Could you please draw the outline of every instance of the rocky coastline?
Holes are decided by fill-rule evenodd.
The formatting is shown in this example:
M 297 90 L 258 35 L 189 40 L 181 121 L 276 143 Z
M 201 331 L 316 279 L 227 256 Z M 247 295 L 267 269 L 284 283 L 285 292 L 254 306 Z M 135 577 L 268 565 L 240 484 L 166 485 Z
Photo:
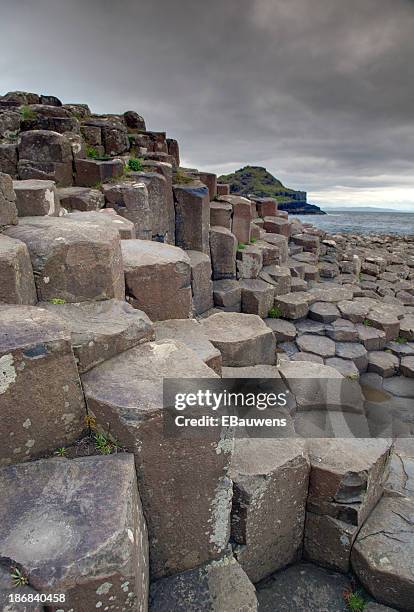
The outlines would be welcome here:
M 212 173 L 181 167 L 179 143 L 162 132 L 148 131 L 144 118 L 133 110 L 117 115 L 94 115 L 86 104 L 63 104 L 57 97 L 11 91 L 0 98 L 0 489 L 0 602 L 5 609 L 87 612 L 94 609 L 145 612 L 292 612 L 351 609 L 350 602 L 362 599 L 361 610 L 413 610 L 414 588 L 414 236 L 330 234 L 290 216 L 276 198 L 236 195 Z M 258 438 L 215 430 L 195 440 L 164 435 L 163 382 L 164 378 L 210 380 L 250 378 L 284 383 L 292 399 L 283 411 L 287 434 L 278 438 Z

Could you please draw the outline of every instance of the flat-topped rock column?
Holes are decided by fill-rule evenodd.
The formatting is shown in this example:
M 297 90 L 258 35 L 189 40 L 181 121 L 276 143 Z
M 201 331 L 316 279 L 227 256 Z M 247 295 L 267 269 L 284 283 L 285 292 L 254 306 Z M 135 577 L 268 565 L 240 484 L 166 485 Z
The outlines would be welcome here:
M 174 186 L 176 237 L 176 245 L 186 250 L 194 250 L 209 254 L 210 249 L 209 244 L 210 214 L 210 200 L 208 188 L 204 185 L 197 183 L 194 185 L 178 185 Z
M 37 301 L 37 297 L 32 266 L 29 253 L 26 244 L 19 240 L 11 238 L 3 234 L 0 234 L 0 303 L 35 305 Z
M 122 251 L 125 273 L 126 288 L 128 299 L 134 307 L 144 311 L 153 321 L 177 318 L 190 318 L 192 310 L 191 274 L 191 264 L 188 255 L 181 249 L 177 247 L 152 241 L 136 240 L 122 241 Z
M 19 217 L 36 216 L 59 216 L 60 210 L 60 203 L 54 181 L 31 180 L 13 181 L 13 186 L 16 196 L 16 205 Z

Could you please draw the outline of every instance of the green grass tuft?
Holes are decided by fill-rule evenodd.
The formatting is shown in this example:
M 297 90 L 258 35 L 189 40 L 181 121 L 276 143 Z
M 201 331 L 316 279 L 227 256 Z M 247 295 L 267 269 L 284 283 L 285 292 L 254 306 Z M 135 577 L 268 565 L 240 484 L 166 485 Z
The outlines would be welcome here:
M 269 310 L 268 315 L 268 317 L 271 318 L 280 318 L 282 314 L 280 307 L 274 306 Z
M 64 304 L 67 302 L 64 299 L 60 298 L 53 298 L 49 300 L 49 304 L 50 303 L 54 305 Z
M 128 168 L 133 171 L 138 172 L 142 171 L 143 169 L 143 164 L 141 159 L 135 158 L 130 158 L 128 162 Z

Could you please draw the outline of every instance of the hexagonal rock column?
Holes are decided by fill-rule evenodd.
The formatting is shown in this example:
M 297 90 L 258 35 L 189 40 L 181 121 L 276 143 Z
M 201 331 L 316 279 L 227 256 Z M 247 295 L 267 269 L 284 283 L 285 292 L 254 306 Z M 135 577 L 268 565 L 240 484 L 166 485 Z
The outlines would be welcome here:
M 124 299 L 124 283 L 119 235 L 117 231 L 103 224 L 85 220 L 80 221 L 69 215 L 61 218 L 43 217 L 27 217 L 20 220 L 19 225 L 5 230 L 8 236 L 22 240 L 28 247 L 34 271 L 38 297 L 39 301 L 48 301 L 55 298 L 63 299 L 68 302 L 75 302 L 115 298 Z
M 233 208 L 232 223 L 232 232 L 240 243 L 248 244 L 250 242 L 251 222 L 251 202 L 245 198 L 232 196 L 226 196 L 232 199 L 231 203 Z
M 307 504 L 307 520 L 305 529 L 304 552 L 305 557 L 321 565 L 344 572 L 349 570 L 351 548 L 359 529 L 375 506 L 382 494 L 385 477 L 385 470 L 391 445 L 389 441 L 382 439 L 346 439 L 312 440 L 309 444 L 311 466 L 310 483 Z
M 266 232 L 283 235 L 288 238 L 290 237 L 292 225 L 290 221 L 279 217 L 272 216 L 264 217 L 264 223 L 263 227 Z
M 95 224 L 97 223 L 109 228 L 117 231 L 121 240 L 135 239 L 135 227 L 133 223 L 125 218 L 119 215 L 111 208 L 106 208 L 99 211 L 93 211 L 81 212 L 77 211 L 70 213 L 69 218 L 73 220 L 90 222 Z
M 193 351 L 178 341 L 166 340 L 146 344 L 132 349 L 94 368 L 82 377 L 88 408 L 96 418 L 99 426 L 110 431 L 135 457 L 140 492 L 150 536 L 151 569 L 154 578 L 183 571 L 220 556 L 227 545 L 230 529 L 231 481 L 226 477 L 232 448 L 230 441 L 220 439 L 220 429 L 211 428 L 195 441 L 189 438 L 165 434 L 163 418 L 163 377 L 184 378 L 213 378 L 218 376 L 201 361 Z
M 55 185 L 53 181 L 31 180 L 24 180 L 22 181 L 14 181 L 13 186 L 16 196 L 16 205 L 19 217 L 36 216 L 59 216 L 60 210 L 60 204 Z
M 219 560 L 180 574 L 157 581 L 151 585 L 149 608 L 150 612 L 188 612 L 192 611 L 197 612 L 258 612 L 255 589 L 242 569 L 233 556 L 229 555 Z
M 276 345 L 272 330 L 256 315 L 223 312 L 215 314 L 200 322 L 206 335 L 210 341 L 222 354 L 223 366 L 240 367 L 261 364 L 274 365 L 276 360 L 275 350 Z
M 259 279 L 244 279 L 240 281 L 241 295 L 241 304 L 242 312 L 244 313 L 257 315 L 263 318 L 267 317 L 270 310 L 273 306 L 274 302 L 274 287 L 270 284 Z
M 271 198 L 253 198 L 256 205 L 258 216 L 263 218 L 269 216 L 271 217 L 274 216 L 278 209 L 278 204 L 276 200 Z
M 60 320 L 44 310 L 30 306 L 0 306 L 1 327 L 0 332 L 0 398 L 2 417 L 0 426 L 2 442 L 0 449 L 0 465 L 26 460 L 71 443 L 81 434 L 84 426 L 85 407 L 74 356 L 72 351 L 70 335 Z
M 308 313 L 309 309 L 310 298 L 309 293 L 305 292 L 299 292 L 289 293 L 282 295 L 276 295 L 275 300 L 275 306 L 279 308 L 283 317 L 294 320 L 306 317 Z
M 213 280 L 230 279 L 235 279 L 236 275 L 236 263 L 237 241 L 237 237 L 227 229 L 219 226 L 215 226 L 210 228 L 210 248 L 213 276 Z
M 166 177 L 156 172 L 138 172 L 132 174 L 133 178 L 141 182 L 145 183 L 148 191 L 149 205 L 151 213 L 152 229 L 152 239 L 160 242 L 175 245 L 175 211 L 171 183 L 171 179 L 167 181 Z
M 17 167 L 18 161 L 17 152 L 17 148 L 16 144 L 12 143 L 4 143 L 0 145 L 0 172 L 5 173 L 9 175 L 13 178 L 17 178 Z M 1 122 L 1 115 L 0 117 L 0 124 Z M 1 126 L 0 131 L 1 133 Z
M 209 341 L 201 326 L 196 320 L 190 319 L 174 319 L 155 323 L 154 327 L 156 340 L 163 340 L 167 339 L 180 341 L 194 351 L 202 361 L 219 375 L 221 375 L 221 369 L 222 359 L 220 351 Z
M 123 182 L 103 186 L 103 192 L 105 197 L 106 205 L 114 209 L 117 214 L 134 223 L 136 237 L 140 239 L 152 240 L 152 213 L 149 203 L 148 191 L 144 182 Z
M 190 318 L 192 309 L 191 276 L 190 259 L 184 251 L 177 247 L 152 241 L 136 240 L 122 241 L 122 252 L 124 264 L 126 287 L 129 300 L 134 307 L 144 311 L 153 321 L 177 318 Z
M 239 281 L 228 279 L 213 281 L 213 297 L 215 306 L 216 306 L 226 311 L 235 312 L 241 312 L 241 289 Z
M 224 202 L 219 201 L 210 202 L 210 220 L 211 226 L 219 226 L 224 227 L 231 230 L 231 222 L 232 208 L 231 204 Z
M 261 251 L 254 245 L 248 245 L 244 248 L 238 249 L 236 254 L 237 274 L 238 279 L 253 279 L 258 277 L 263 265 L 263 256 Z
M 288 267 L 276 265 L 270 265 L 264 267 L 260 275 L 260 278 L 265 281 L 272 284 L 274 287 L 274 293 L 276 296 L 285 295 L 291 292 L 291 282 L 292 282 L 290 270 Z
M 191 267 L 191 282 L 194 312 L 197 314 L 201 314 L 214 307 L 213 296 L 213 282 L 211 279 L 212 274 L 211 261 L 208 255 L 200 252 L 191 250 L 186 252 L 190 259 Z
M 68 187 L 66 188 L 59 188 L 57 191 L 61 206 L 69 212 L 76 211 L 80 211 L 84 212 L 89 211 L 96 211 L 104 207 L 105 200 L 103 195 L 100 190 L 83 187 Z
M 16 197 L 13 188 L 13 182 L 11 177 L 6 174 L 0 173 L 0 226 L 15 225 L 18 223 L 16 204 L 15 205 Z
M 217 195 L 220 196 L 230 195 L 230 185 L 221 183 L 217 183 Z
M 107 161 L 103 161 L 91 159 L 75 159 L 75 185 L 82 187 L 96 187 L 105 182 L 111 179 L 116 179 L 122 176 L 124 169 L 124 165 L 121 160 L 117 159 Z
M 18 146 L 19 155 L 18 170 L 20 179 L 31 179 L 50 180 L 55 182 L 59 187 L 69 186 L 73 183 L 72 168 L 72 149 L 69 140 L 63 135 L 55 131 L 43 130 L 32 130 L 30 131 L 22 132 L 19 137 Z
M 189 250 L 201 251 L 207 254 L 210 252 L 209 241 L 210 217 L 210 200 L 208 188 L 204 185 L 197 183 L 193 185 L 177 185 L 173 187 L 175 206 L 175 224 L 176 244 L 184 249 Z
M 34 305 L 37 301 L 37 297 L 32 266 L 27 246 L 19 240 L 10 238 L 6 235 L 0 234 L 0 303 Z
M 61 304 L 40 303 L 39 306 L 49 311 L 64 322 L 65 326 L 71 332 L 71 340 L 79 371 L 83 373 L 102 362 L 137 345 L 154 339 L 154 333 L 152 323 L 145 313 L 120 300 L 106 300 L 99 302 L 88 302 Z
M 413 567 L 412 560 L 414 556 L 414 505 L 412 499 L 404 498 L 387 498 L 383 497 L 375 508 L 358 535 L 351 554 L 352 568 L 364 586 L 379 602 L 396 608 L 400 610 L 411 610 L 413 606 L 414 590 Z
M 89 611 L 114 605 L 130 610 L 147 610 L 148 584 L 148 537 L 137 488 L 133 455 L 119 454 L 108 457 L 98 456 L 83 457 L 71 460 L 56 458 L 11 466 L 0 470 L 0 484 L 4 496 L 0 511 L 0 555 L 11 558 L 22 566 L 31 584 L 42 593 L 63 593 L 66 597 L 66 604 L 55 604 L 54 609 Z
M 301 556 L 309 471 L 309 462 L 304 451 L 304 443 L 295 440 L 267 439 L 236 439 L 230 474 L 233 483 L 232 538 L 237 544 L 235 551 L 236 558 L 251 580 L 255 583 L 287 565 L 298 560 Z

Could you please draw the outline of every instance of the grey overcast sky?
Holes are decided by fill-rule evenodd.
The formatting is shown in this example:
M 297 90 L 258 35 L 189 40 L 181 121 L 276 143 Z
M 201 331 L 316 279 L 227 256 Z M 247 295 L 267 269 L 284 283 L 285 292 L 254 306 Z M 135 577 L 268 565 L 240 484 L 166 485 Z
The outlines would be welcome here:
M 183 164 L 219 172 L 230 172 L 246 164 L 263 165 L 291 187 L 308 190 L 311 201 L 332 204 L 397 206 L 403 209 L 414 209 L 414 0 L 0 0 L 0 94 L 16 89 L 55 94 L 67 102 L 87 102 L 94 112 L 118 112 L 131 108 L 143 114 L 150 130 L 165 130 L 180 141 Z

